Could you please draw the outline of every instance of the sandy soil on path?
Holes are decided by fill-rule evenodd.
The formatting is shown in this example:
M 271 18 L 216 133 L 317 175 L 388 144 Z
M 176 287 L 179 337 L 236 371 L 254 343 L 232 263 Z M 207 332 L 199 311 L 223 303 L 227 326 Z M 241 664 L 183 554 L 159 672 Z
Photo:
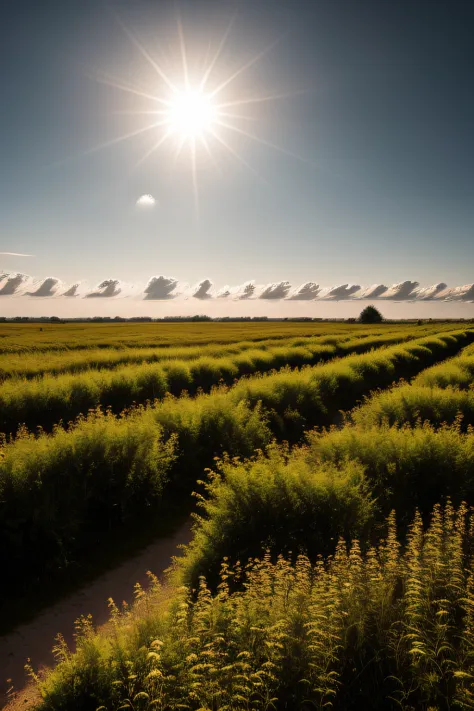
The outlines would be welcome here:
M 112 597 L 118 605 L 125 600 L 129 602 L 133 600 L 133 589 L 136 581 L 147 587 L 146 571 L 150 570 L 159 576 L 170 564 L 172 556 L 178 554 L 177 545 L 189 543 L 191 536 L 191 522 L 187 522 L 173 533 L 152 543 L 134 557 L 124 562 L 114 569 L 108 571 L 71 595 L 43 611 L 32 621 L 19 627 L 7 635 L 0 637 L 0 707 L 6 703 L 7 699 L 12 693 L 21 691 L 28 682 L 24 670 L 24 665 L 28 657 L 35 669 L 54 664 L 54 658 L 51 651 L 56 633 L 61 632 L 69 645 L 73 647 L 74 621 L 82 614 L 92 614 L 96 626 L 106 622 L 108 618 L 108 598 Z M 30 705 L 26 699 L 20 703 L 26 708 Z M 19 708 L 20 694 L 13 708 Z M 7 693 L 12 687 L 14 692 Z M 31 691 L 26 695 L 32 697 Z

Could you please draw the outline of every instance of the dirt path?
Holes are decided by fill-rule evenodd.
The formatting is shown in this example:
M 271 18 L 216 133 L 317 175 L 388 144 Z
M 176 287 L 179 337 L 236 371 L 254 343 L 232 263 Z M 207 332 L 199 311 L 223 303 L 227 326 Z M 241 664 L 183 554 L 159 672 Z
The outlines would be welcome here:
M 74 621 L 82 614 L 92 614 L 95 624 L 102 625 L 108 618 L 108 598 L 112 597 L 118 605 L 124 600 L 130 602 L 133 598 L 134 583 L 139 582 L 146 588 L 148 569 L 159 575 L 170 565 L 172 555 L 178 554 L 177 545 L 189 543 L 191 536 L 191 523 L 187 522 L 172 534 L 149 545 L 136 556 L 107 572 L 66 598 L 41 612 L 36 619 L 19 627 L 11 633 L 0 638 L 0 707 L 6 703 L 8 689 L 19 691 L 24 688 L 28 681 L 24 672 L 24 665 L 28 657 L 35 669 L 45 665 L 50 666 L 54 661 L 51 650 L 56 634 L 61 631 L 69 645 L 73 645 Z

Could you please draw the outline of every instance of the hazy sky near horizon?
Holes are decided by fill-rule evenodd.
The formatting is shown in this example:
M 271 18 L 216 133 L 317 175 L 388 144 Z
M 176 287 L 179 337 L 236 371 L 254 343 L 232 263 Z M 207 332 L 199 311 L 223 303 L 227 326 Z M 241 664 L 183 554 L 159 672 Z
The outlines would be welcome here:
M 247 280 L 366 284 L 414 279 L 427 284 L 443 280 L 450 285 L 474 282 L 474 95 L 472 90 L 474 59 L 474 2 L 457 0 L 167 0 L 21 1 L 3 6 L 0 33 L 2 92 L 0 118 L 0 250 L 34 257 L 1 256 L 1 269 L 72 281 L 86 278 L 92 282 L 110 278 L 145 281 L 153 274 L 174 274 L 191 283 L 208 276 L 220 284 L 238 284 Z M 191 84 L 198 82 L 233 18 L 227 40 L 209 78 L 209 89 L 217 86 L 270 45 L 266 53 L 224 89 L 221 96 L 229 102 L 252 101 L 229 109 L 244 116 L 228 119 L 237 130 L 218 128 L 230 151 L 209 135 L 209 155 L 200 148 L 196 161 L 199 211 L 196 207 L 189 146 L 175 159 L 172 139 L 142 161 L 163 130 L 137 131 L 153 122 L 154 101 L 105 83 L 110 80 L 154 96 L 166 96 L 166 84 L 122 28 L 129 28 L 175 85 L 183 80 L 177 20 L 181 21 Z M 142 195 L 152 195 L 154 203 L 135 204 Z M 280 93 L 284 98 L 261 102 L 253 100 Z M 262 138 L 265 144 L 243 134 L 244 130 Z M 114 140 L 127 133 L 137 134 L 122 142 Z

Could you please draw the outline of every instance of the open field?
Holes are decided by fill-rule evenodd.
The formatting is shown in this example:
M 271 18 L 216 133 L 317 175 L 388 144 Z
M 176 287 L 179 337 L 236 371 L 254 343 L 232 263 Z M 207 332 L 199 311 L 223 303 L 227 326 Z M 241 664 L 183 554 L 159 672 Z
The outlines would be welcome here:
M 362 324 L 311 322 L 289 322 L 272 323 L 253 322 L 231 323 L 200 322 L 172 323 L 104 323 L 24 324 L 4 323 L 0 324 L 0 353 L 26 353 L 52 351 L 88 350 L 94 348 L 126 348 L 183 347 L 214 344 L 237 343 L 244 341 L 255 341 L 345 333 L 351 335 L 369 330 L 367 326 Z M 434 325 L 440 329 L 453 329 L 453 323 Z M 413 329 L 413 324 L 405 326 L 396 323 L 398 328 Z M 374 326 L 374 331 L 380 331 L 380 326 Z
M 344 335 L 288 340 L 258 342 L 257 346 L 247 343 L 232 346 L 230 351 L 206 348 L 200 351 L 190 348 L 191 353 L 172 353 L 166 358 L 160 352 L 161 362 L 154 362 L 155 353 L 138 364 L 129 363 L 120 367 L 90 367 L 83 372 L 53 375 L 47 372 L 31 380 L 11 378 L 0 384 L 0 426 L 5 433 L 15 433 L 19 422 L 32 429 L 38 426 L 48 430 L 61 421 L 67 422 L 98 407 L 110 408 L 117 414 L 134 404 L 163 398 L 168 393 L 179 396 L 185 391 L 193 395 L 198 391 L 209 391 L 213 386 L 232 383 L 242 376 L 266 372 L 285 367 L 295 368 L 314 364 L 348 354 L 367 352 L 375 348 L 412 340 L 412 333 L 399 329 L 391 332 L 348 337 Z
M 0 420 L 4 436 L 0 464 L 0 565 L 11 573 L 11 590 L 2 590 L 6 616 L 12 591 L 68 573 L 68 567 L 120 539 L 121 531 L 155 520 L 194 491 L 199 491 L 192 539 L 163 588 L 154 581 L 147 592 L 138 589 L 136 605 L 123 611 L 113 607 L 109 624 L 98 632 L 86 618 L 79 624 L 78 651 L 72 654 L 59 644 L 57 669 L 39 678 L 40 709 L 222 709 L 320 709 L 330 701 L 335 709 L 370 708 L 473 708 L 471 683 L 473 526 L 469 507 L 474 504 L 474 329 L 468 324 L 401 324 L 287 323 L 201 324 L 64 324 L 32 330 L 30 325 L 2 325 Z

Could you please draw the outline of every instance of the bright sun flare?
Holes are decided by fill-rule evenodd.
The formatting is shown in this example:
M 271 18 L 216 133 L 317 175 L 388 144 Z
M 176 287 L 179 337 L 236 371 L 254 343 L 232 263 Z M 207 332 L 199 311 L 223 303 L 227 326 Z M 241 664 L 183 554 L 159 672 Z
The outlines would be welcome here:
M 197 137 L 201 137 L 205 134 L 213 131 L 218 122 L 218 110 L 211 97 L 198 89 L 188 89 L 177 93 L 170 102 L 169 108 L 166 114 L 166 121 L 168 125 L 168 129 L 170 133 L 179 133 L 182 139 L 193 139 Z
M 250 132 L 246 127 L 253 117 L 240 112 L 255 105 L 292 96 L 295 92 L 247 96 L 229 95 L 229 87 L 237 78 L 252 67 L 273 47 L 274 43 L 231 72 L 223 74 L 220 64 L 220 56 L 226 44 L 232 22 L 196 83 L 189 83 L 190 73 L 186 47 L 180 23 L 178 23 L 180 52 L 182 61 L 182 71 L 179 83 L 169 76 L 132 32 L 119 20 L 123 30 L 161 80 L 162 86 L 156 94 L 146 92 L 139 87 L 108 76 L 95 75 L 94 79 L 152 103 L 147 109 L 127 112 L 152 116 L 152 122 L 98 146 L 92 150 L 98 150 L 148 132 L 156 138 L 138 162 L 136 167 L 151 157 L 160 147 L 171 139 L 171 145 L 175 145 L 175 156 L 178 157 L 185 146 L 189 149 L 191 173 L 197 213 L 198 211 L 198 190 L 197 171 L 198 155 L 204 151 L 215 164 L 214 150 L 218 147 L 225 150 L 247 168 L 256 173 L 231 144 L 227 137 L 237 134 L 284 153 L 299 158 L 290 152 Z M 140 198 L 139 204 L 145 204 L 145 199 Z

